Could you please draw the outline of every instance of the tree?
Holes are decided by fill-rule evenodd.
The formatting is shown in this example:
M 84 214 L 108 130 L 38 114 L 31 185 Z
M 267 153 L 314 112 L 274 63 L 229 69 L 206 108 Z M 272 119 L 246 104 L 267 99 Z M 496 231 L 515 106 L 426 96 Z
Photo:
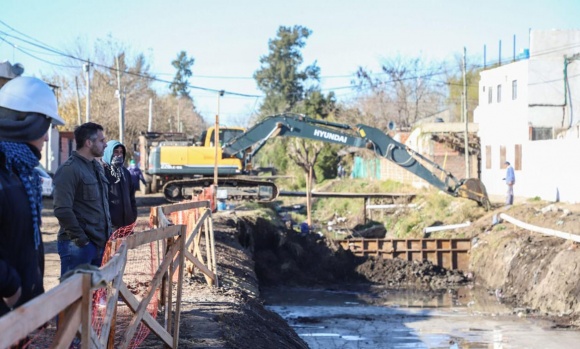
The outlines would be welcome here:
M 357 72 L 357 79 L 356 84 L 360 90 L 366 90 L 370 91 L 361 99 L 374 117 L 375 126 L 386 130 L 386 125 L 391 121 L 404 128 L 411 127 L 414 123 L 423 118 L 432 115 L 441 110 L 445 96 L 445 81 L 436 78 L 444 72 L 442 68 L 438 63 L 430 64 L 419 58 L 407 59 L 399 56 L 393 59 L 386 60 L 381 67 L 382 75 L 377 75 L 360 67 Z
M 305 98 L 305 93 L 310 89 L 316 89 L 319 79 L 320 69 L 316 66 L 316 62 L 306 67 L 302 71 L 300 68 L 303 63 L 303 58 L 300 50 L 305 46 L 306 40 L 312 33 L 308 28 L 297 25 L 293 27 L 280 26 L 277 32 L 277 38 L 268 40 L 269 54 L 264 56 L 260 57 L 261 68 L 253 74 L 259 88 L 266 96 L 260 110 L 262 116 L 276 114 L 293 110 L 297 103 Z
M 327 118 L 335 108 L 335 98 L 333 92 L 326 96 L 321 93 L 319 83 L 320 69 L 316 66 L 316 62 L 302 69 L 303 59 L 301 50 L 306 44 L 306 39 L 313 33 L 308 29 L 302 26 L 286 27 L 282 26 L 278 29 L 276 38 L 269 40 L 269 54 L 260 58 L 261 68 L 253 74 L 259 89 L 265 93 L 266 97 L 260 108 L 261 118 L 271 115 L 287 112 L 303 113 L 313 118 Z M 274 166 L 282 172 L 286 171 L 289 165 L 288 158 L 307 175 L 311 168 L 315 168 L 319 155 L 325 144 L 299 138 L 277 140 L 261 151 L 260 157 L 262 161 Z M 328 173 L 328 171 L 313 171 L 315 181 L 317 173 Z
M 117 62 L 118 60 L 121 82 L 121 92 L 125 98 L 125 137 L 124 142 L 128 151 L 132 153 L 133 145 L 138 143 L 138 136 L 148 129 L 149 109 L 149 101 L 153 100 L 153 130 L 157 132 L 177 131 L 177 115 L 179 114 L 183 132 L 190 134 L 198 133 L 205 128 L 202 118 L 196 111 L 191 99 L 181 99 L 178 104 L 175 97 L 168 95 L 160 95 L 151 86 L 155 78 L 149 71 L 149 64 L 146 57 L 141 53 L 133 54 L 129 47 L 111 38 L 97 40 L 92 51 L 87 50 L 88 44 L 79 43 L 67 52 L 72 57 L 82 57 L 91 61 L 91 121 L 101 124 L 105 128 L 107 139 L 119 139 L 119 101 L 116 94 L 117 86 Z M 71 132 L 78 123 L 78 113 L 77 100 L 80 105 L 81 123 L 85 123 L 86 93 L 86 75 L 82 69 L 82 62 L 69 57 L 64 63 L 70 66 L 78 66 L 78 69 L 62 72 L 46 79 L 59 87 L 59 111 L 66 121 L 66 125 L 60 128 Z M 75 77 L 78 82 L 78 101 L 75 83 Z M 175 106 L 181 106 L 178 111 Z M 171 126 L 168 120 L 172 120 Z
M 188 58 L 186 51 L 181 51 L 178 55 L 176 59 L 171 62 L 172 66 L 177 69 L 177 71 L 172 83 L 170 85 L 171 94 L 174 96 L 178 96 L 183 97 L 190 99 L 189 91 L 188 80 L 192 75 L 191 67 L 193 66 L 194 62 L 194 58 Z

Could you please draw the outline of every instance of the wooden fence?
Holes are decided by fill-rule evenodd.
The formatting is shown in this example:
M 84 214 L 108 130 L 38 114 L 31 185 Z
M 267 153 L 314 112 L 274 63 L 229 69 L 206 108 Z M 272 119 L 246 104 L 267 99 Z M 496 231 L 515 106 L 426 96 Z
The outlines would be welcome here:
M 58 316 L 58 325 L 56 331 L 45 347 L 50 348 L 69 348 L 75 337 L 80 332 L 81 348 L 128 348 L 139 324 L 143 323 L 170 348 L 178 348 L 182 286 L 186 259 L 201 271 L 210 285 L 218 285 L 210 205 L 207 201 L 163 206 L 152 209 L 150 220 L 156 229 L 136 233 L 125 238 L 109 241 L 110 247 L 114 254 L 105 265 L 97 269 L 82 270 L 77 269 L 74 274 L 55 287 L 0 318 L 0 348 L 6 348 L 34 333 Z M 134 295 L 123 280 L 128 252 L 150 243 L 157 244 L 160 251 L 158 266 L 151 279 L 147 283 L 147 289 L 139 299 Z M 95 291 L 106 289 L 106 306 L 101 327 L 96 331 L 91 322 L 93 315 L 93 298 Z M 125 302 L 132 312 L 132 316 L 123 330 L 120 343 L 115 343 L 117 303 L 120 298 Z M 147 306 L 156 293 L 160 292 L 165 314 L 162 325 L 147 311 Z M 187 212 L 182 215 L 183 224 L 171 225 L 171 213 Z M 205 235 L 205 256 L 200 246 L 201 236 Z M 175 289 L 176 301 L 171 299 Z

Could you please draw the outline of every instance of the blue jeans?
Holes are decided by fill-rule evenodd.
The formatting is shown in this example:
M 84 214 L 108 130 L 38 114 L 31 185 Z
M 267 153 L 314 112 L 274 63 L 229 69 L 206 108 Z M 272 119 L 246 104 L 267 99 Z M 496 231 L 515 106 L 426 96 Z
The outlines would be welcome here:
M 99 267 L 101 266 L 104 249 L 96 246 L 93 242 L 89 242 L 85 247 L 78 247 L 72 240 L 57 240 L 57 248 L 61 263 L 61 276 L 70 270 L 74 269 L 81 264 L 90 264 Z

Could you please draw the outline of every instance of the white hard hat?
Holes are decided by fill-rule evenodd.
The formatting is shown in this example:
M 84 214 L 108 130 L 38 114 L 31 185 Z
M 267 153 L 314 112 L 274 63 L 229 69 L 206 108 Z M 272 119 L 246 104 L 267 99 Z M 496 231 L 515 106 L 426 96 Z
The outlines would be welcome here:
M 6 83 L 0 90 L 0 106 L 9 109 L 22 112 L 32 112 L 42 114 L 52 119 L 52 125 L 64 125 L 65 123 L 58 113 L 56 97 L 50 87 L 43 81 L 33 77 L 24 77 L 20 76 L 13 79 Z

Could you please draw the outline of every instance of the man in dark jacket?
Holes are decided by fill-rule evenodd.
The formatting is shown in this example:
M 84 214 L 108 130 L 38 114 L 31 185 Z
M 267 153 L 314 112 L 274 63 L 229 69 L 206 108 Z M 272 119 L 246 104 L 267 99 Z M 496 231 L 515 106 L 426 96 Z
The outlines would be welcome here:
M 140 186 L 140 182 L 144 184 L 142 185 L 147 185 L 147 183 L 142 172 L 136 163 L 135 160 L 131 160 L 128 169 L 131 175 L 132 181 L 134 188 L 135 191 L 139 190 Z
M 137 210 L 135 196 L 135 190 L 130 172 L 124 166 L 124 162 L 126 155 L 126 150 L 124 145 L 115 140 L 110 140 L 107 144 L 103 157 L 105 174 L 109 182 L 109 210 L 114 231 L 119 228 L 127 226 L 135 222 L 137 217 Z
M 64 125 L 64 121 L 58 114 L 56 98 L 51 88 L 39 79 L 28 77 L 16 77 L 0 89 L 0 317 L 12 309 L 43 293 L 44 251 L 41 233 L 41 218 L 42 202 L 40 178 L 34 169 L 38 165 L 44 143 L 47 139 L 48 131 L 51 123 L 55 125 Z
M 111 232 L 111 225 L 108 202 L 108 183 L 102 166 L 98 158 L 102 157 L 106 146 L 103 126 L 89 122 L 79 126 L 74 130 L 76 149 L 65 163 L 60 166 L 55 174 L 53 182 L 54 213 L 60 224 L 60 229 L 58 233 L 57 249 L 61 260 L 61 276 L 82 264 L 101 265 L 104 248 Z

